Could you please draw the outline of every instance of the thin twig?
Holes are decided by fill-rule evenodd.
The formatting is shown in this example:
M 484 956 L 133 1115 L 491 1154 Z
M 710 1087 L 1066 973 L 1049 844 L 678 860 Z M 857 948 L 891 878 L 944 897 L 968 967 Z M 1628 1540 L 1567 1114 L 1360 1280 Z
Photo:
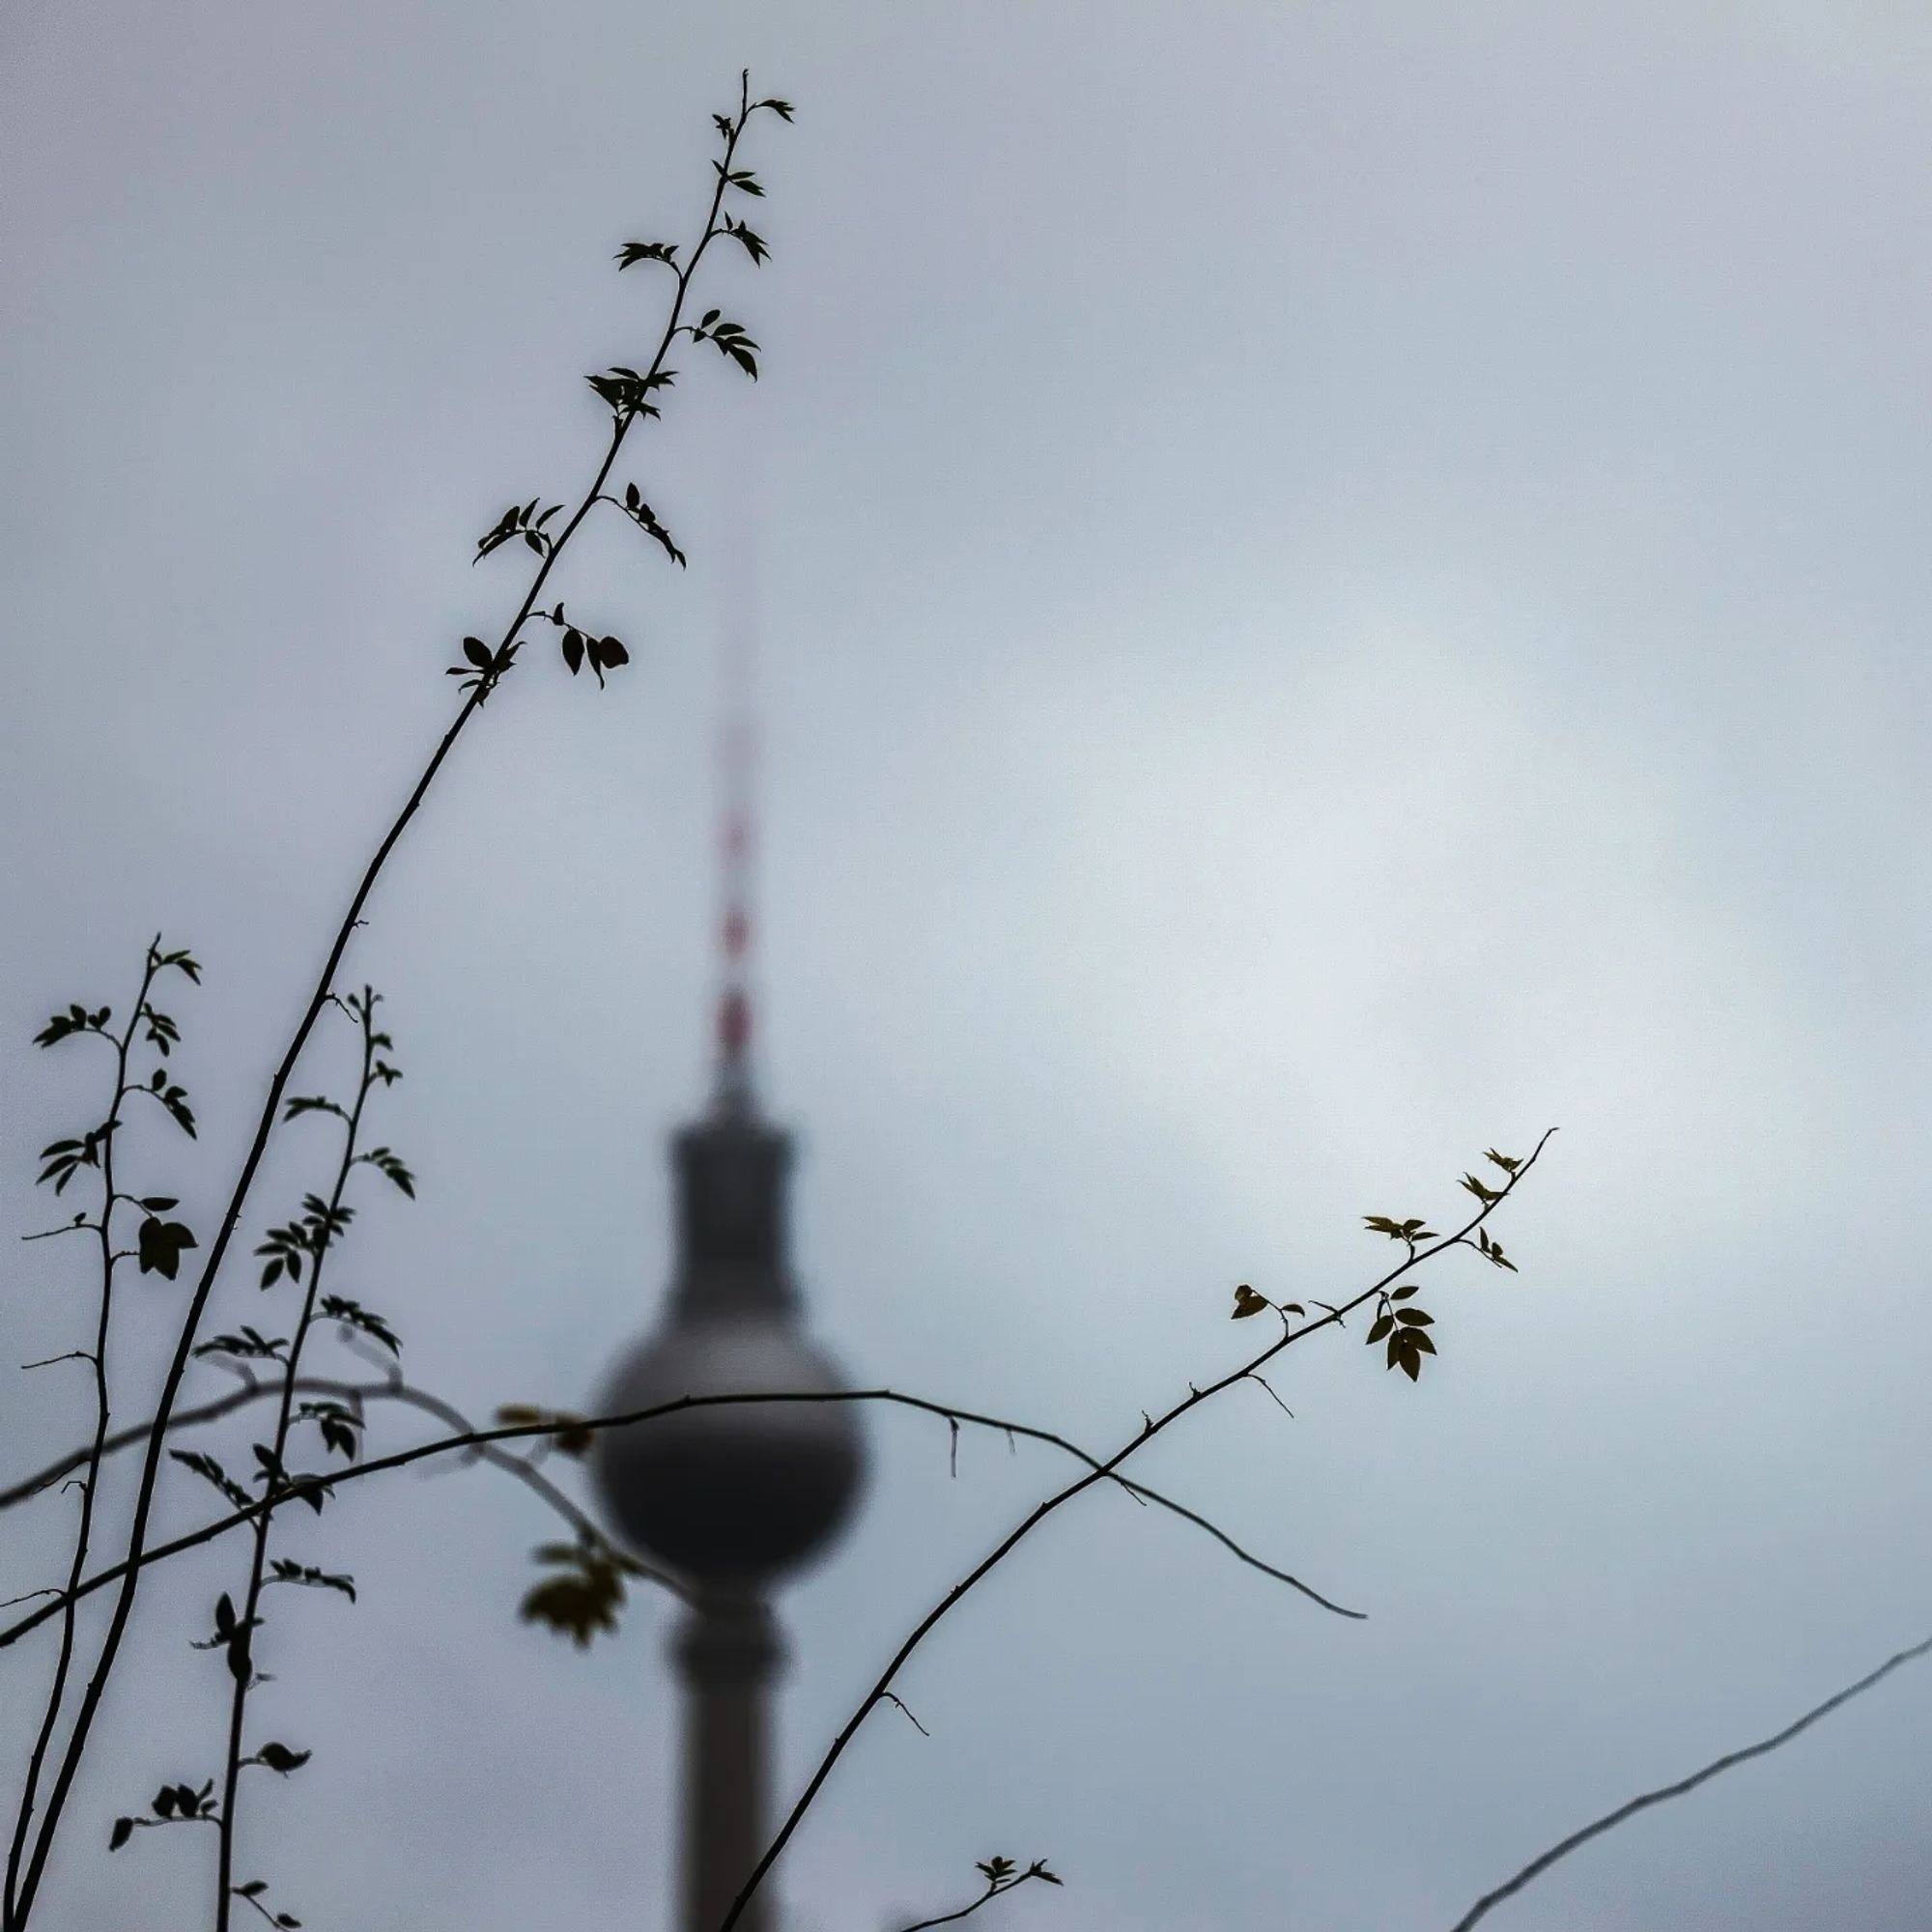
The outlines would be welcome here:
M 887 1699 L 898 1708 L 921 1735 L 929 1739 L 931 1734 L 904 1701 L 895 1693 L 887 1692 Z
M 379 1036 L 373 1020 L 377 996 L 365 986 L 358 1006 L 353 998 L 347 1005 L 362 1035 L 361 1069 L 355 1101 L 346 1119 L 340 1156 L 326 1210 L 313 1220 L 309 1278 L 282 1375 L 263 1509 L 254 1521 L 249 1567 L 234 1643 L 240 1646 L 239 1662 L 232 1664 L 231 1706 L 220 1805 L 215 1901 L 215 1932 L 229 1932 L 232 1917 L 234 1853 L 246 1704 L 256 1677 L 252 1662 L 269 1540 L 276 1504 L 286 1496 L 288 1440 L 294 1417 L 296 1374 L 314 1321 L 326 1263 L 336 1240 L 342 1237 L 343 1201 L 357 1159 L 357 1139 L 368 1097 L 381 1077 L 375 1069 Z
M 1503 1884 L 1478 1900 L 1454 1926 L 1451 1932 L 1467 1932 L 1492 1909 L 1569 1854 L 1644 1809 L 1687 1794 L 1729 1769 L 1778 1748 L 1830 1713 L 1877 1685 L 1891 1672 L 1932 1651 L 1932 1635 L 1919 1642 L 1897 1653 L 1868 1674 L 1829 1698 L 1781 1730 L 1757 1744 L 1727 1753 L 1684 1779 L 1638 1796 L 1557 1843 Z
M 90 1548 L 98 1486 L 111 1416 L 106 1352 L 113 1307 L 114 1271 L 121 1258 L 112 1247 L 111 1224 L 118 1194 L 114 1186 L 115 1147 L 122 1103 L 129 1090 L 127 1075 L 129 1051 L 147 1007 L 148 996 L 162 963 L 158 932 L 146 953 L 139 989 L 115 1046 L 114 1099 L 100 1135 L 101 1218 L 96 1226 L 99 1246 L 98 1312 L 93 1351 L 73 1350 L 30 1368 L 72 1358 L 92 1364 L 96 1415 L 92 1441 L 84 1456 L 86 1474 L 80 1482 L 80 1502 L 68 1580 L 70 1593 L 83 1577 Z M 11 1927 L 24 1921 L 19 1872 L 33 1824 L 41 1778 L 65 1700 L 75 1649 L 76 1610 L 71 1596 L 64 1613 L 57 1661 L 28 1763 L 7 1858 L 4 1889 L 0 1889 L 0 1921 Z M 47 1823 L 51 1824 L 61 1786 L 49 1800 Z
M 1004 1877 L 988 1877 L 985 1891 L 962 1908 L 902 1928 L 902 1932 L 929 1932 L 929 1928 L 954 1923 L 969 1918 L 994 1899 L 1010 1891 L 1030 1880 L 1043 1880 L 1057 1885 L 1061 1882 L 1045 1869 L 1043 1863 L 1037 1862 L 1025 1870 Z
M 122 1580 L 95 1669 L 83 1694 L 18 1890 L 6 1916 L 7 1932 L 23 1932 L 98 1710 L 120 1651 L 146 1562 L 147 1537 L 168 1421 L 188 1365 L 206 1307 L 267 1148 L 290 1078 L 332 987 L 351 939 L 391 854 L 412 821 L 455 743 L 497 681 L 495 674 L 469 681 L 468 695 L 370 860 L 341 920 L 302 1014 L 270 1080 L 249 1147 L 180 1326 L 175 1351 L 164 1377 L 156 1426 L 144 1457 L 124 1560 L 117 1569 Z M 575 511 L 542 555 L 522 600 L 492 659 L 499 662 L 530 618 L 552 569 L 606 485 L 627 435 L 643 413 L 635 410 L 616 416 L 606 452 Z M 647 395 L 683 326 L 683 307 L 696 268 L 715 236 L 736 141 L 751 112 L 747 79 L 740 86 L 744 103 L 728 139 L 700 241 L 683 268 L 675 271 L 675 289 L 663 333 L 643 379 Z
M 571 1430 L 592 1432 L 631 1426 L 694 1409 L 756 1405 L 806 1405 L 876 1402 L 1040 1441 L 1072 1456 L 1095 1473 L 1204 1529 L 1242 1563 L 1289 1586 L 1336 1615 L 1365 1621 L 1367 1614 L 1339 1605 L 1293 1576 L 1253 1555 L 1204 1517 L 1161 1493 L 1119 1474 L 1074 1443 L 1051 1432 L 886 1388 L 859 1390 L 775 1392 L 687 1396 L 639 1410 L 571 1420 Z M 439 1456 L 555 1435 L 556 1423 L 549 1421 L 468 1430 L 363 1462 L 328 1478 L 332 1489 Z M 142 1564 L 159 1563 L 253 1520 L 265 1505 L 258 1500 L 143 1552 Z M 0 1631 L 0 1650 L 17 1641 L 60 1609 L 57 1602 Z M 76 1601 L 120 1579 L 126 1565 L 121 1563 L 88 1577 L 73 1594 Z
M 1344 1315 L 1378 1296 L 1404 1272 L 1458 1244 L 1505 1201 L 1535 1164 L 1554 1128 L 1542 1135 L 1530 1156 L 1509 1174 L 1504 1187 L 1480 1203 L 1479 1211 L 1461 1230 L 1419 1254 L 1409 1256 L 1341 1307 L 1295 1329 L 1284 1322 L 1282 1335 L 1248 1361 L 1201 1389 L 1189 1384 L 1190 1392 L 1108 1459 L 1041 1502 L 919 1620 L 835 1738 L 728 1910 L 717 1932 L 732 1932 L 763 1879 L 781 1853 L 867 1717 L 884 1698 L 900 1670 L 939 1623 L 1045 1520 L 1104 1478 L 1113 1476 L 1118 1466 L 1195 1407 L 1256 1373 L 1283 1350 L 1330 1325 L 1341 1325 Z

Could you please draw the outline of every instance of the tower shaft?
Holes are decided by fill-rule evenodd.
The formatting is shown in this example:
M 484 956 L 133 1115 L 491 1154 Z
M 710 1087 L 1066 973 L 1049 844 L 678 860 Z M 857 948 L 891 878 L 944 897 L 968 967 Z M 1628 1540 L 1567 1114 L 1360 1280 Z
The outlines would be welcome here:
M 681 1898 L 681 1932 L 716 1932 L 767 1844 L 771 1687 L 784 1654 L 773 1612 L 761 1599 L 748 1595 L 712 1595 L 691 1610 L 676 1638 L 675 1656 L 685 1690 Z M 761 1886 L 738 1922 L 737 1932 L 770 1932 L 775 1920 L 771 1892 Z

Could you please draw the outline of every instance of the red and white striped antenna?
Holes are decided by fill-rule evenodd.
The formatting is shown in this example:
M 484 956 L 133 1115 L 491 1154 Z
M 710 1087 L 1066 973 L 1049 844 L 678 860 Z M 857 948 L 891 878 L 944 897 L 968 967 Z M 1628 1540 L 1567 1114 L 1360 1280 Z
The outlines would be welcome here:
M 753 628 L 743 605 L 727 626 L 721 672 L 719 987 L 716 1019 L 717 1102 L 721 1111 L 739 1114 L 752 1112 L 751 1048 L 753 1029 L 752 966 L 756 815 L 756 737 L 753 705 Z

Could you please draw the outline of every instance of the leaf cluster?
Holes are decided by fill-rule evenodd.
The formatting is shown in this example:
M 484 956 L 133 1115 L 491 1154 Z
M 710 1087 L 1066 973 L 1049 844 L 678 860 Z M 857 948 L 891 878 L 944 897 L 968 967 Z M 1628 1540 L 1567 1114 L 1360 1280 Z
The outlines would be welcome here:
M 575 1544 L 554 1543 L 539 1547 L 532 1554 L 535 1561 L 554 1567 L 553 1574 L 527 1591 L 519 1608 L 520 1620 L 542 1624 L 570 1638 L 579 1649 L 587 1648 L 598 1631 L 615 1633 L 618 1611 L 626 1600 L 624 1577 L 642 1574 L 641 1566 L 586 1530 Z
M 303 1921 L 286 1911 L 271 1910 L 262 1903 L 262 1895 L 267 1889 L 267 1881 L 258 1878 L 231 1888 L 233 1895 L 246 1900 L 261 1916 L 281 1932 L 299 1932 Z
M 281 1776 L 286 1776 L 308 1762 L 313 1754 L 311 1750 L 296 1750 L 280 1743 L 271 1741 L 263 1745 L 250 1756 L 240 1760 L 243 1764 L 259 1764 Z
M 300 1281 L 304 1256 L 319 1256 L 335 1240 L 340 1238 L 354 1219 L 355 1210 L 345 1204 L 329 1205 L 312 1192 L 303 1197 L 301 1216 L 283 1226 L 270 1229 L 267 1238 L 253 1250 L 257 1256 L 269 1258 L 259 1285 L 264 1291 L 280 1279 L 285 1270 L 292 1281 Z
M 547 1440 L 562 1454 L 580 1460 L 589 1453 L 595 1434 L 587 1425 L 587 1418 L 570 1411 L 552 1410 L 533 1405 L 512 1404 L 499 1406 L 496 1411 L 496 1422 L 507 1428 L 551 1424 L 556 1432 Z
M 325 1295 L 318 1304 L 318 1314 L 368 1335 L 395 1355 L 400 1355 L 400 1340 L 385 1319 L 347 1296 Z
M 631 242 L 624 243 L 614 258 L 622 270 L 642 262 L 656 262 L 674 268 L 677 244 L 661 242 Z
M 755 266 L 761 266 L 769 256 L 770 251 L 767 243 L 743 221 L 734 219 L 729 213 L 724 213 L 721 222 L 721 231 L 740 242 Z
M 568 619 L 564 604 L 560 602 L 551 610 L 534 613 L 536 618 L 554 625 L 561 632 L 560 648 L 563 662 L 574 677 L 587 661 L 602 689 L 605 671 L 629 664 L 632 657 L 623 642 L 612 635 L 597 636 Z M 683 554 L 674 552 L 681 563 Z
M 251 1632 L 263 1625 L 260 1616 L 241 1617 L 229 1595 L 223 1592 L 214 1607 L 214 1632 L 209 1639 L 192 1642 L 191 1647 L 198 1650 L 223 1649 L 228 1668 L 237 1682 L 247 1682 L 251 1672 Z
M 137 1088 L 131 1091 L 147 1093 L 160 1103 L 190 1138 L 196 1137 L 196 1122 L 184 1087 L 168 1082 L 164 1070 L 156 1066 L 146 1089 Z
M 267 1338 L 250 1324 L 242 1324 L 238 1332 L 219 1334 L 192 1350 L 194 1357 L 203 1358 L 219 1355 L 242 1359 L 280 1359 L 288 1345 L 286 1337 Z
M 150 1212 L 139 1226 L 137 1237 L 137 1257 L 140 1273 L 157 1272 L 169 1280 L 177 1279 L 182 1252 L 199 1245 L 192 1232 L 182 1222 L 161 1219 L 157 1212 Z M 177 1203 L 168 1197 L 149 1197 L 140 1204 L 147 1208 L 173 1208 Z
M 327 1112 L 347 1121 L 349 1117 L 346 1110 L 337 1102 L 325 1096 L 295 1096 L 288 1100 L 283 1117 L 285 1123 L 310 1112 Z
M 50 1143 L 41 1151 L 40 1158 L 49 1164 L 38 1178 L 36 1184 L 44 1184 L 52 1179 L 57 1196 L 82 1167 L 99 1167 L 108 1138 L 118 1125 L 118 1122 L 110 1122 L 88 1131 L 81 1140 L 66 1139 Z
M 488 696 L 514 663 L 522 640 L 514 640 L 505 644 L 493 654 L 481 639 L 467 636 L 463 641 L 464 661 L 446 668 L 445 674 L 465 680 L 458 688 L 463 692 L 479 690 L 479 704 L 487 702 Z M 401 1077 L 392 1070 L 384 1079 Z
M 258 1441 L 252 1447 L 258 1469 L 256 1480 L 264 1485 L 267 1493 L 271 1497 L 289 1495 L 300 1500 L 320 1516 L 327 1498 L 331 1498 L 333 1492 L 327 1480 L 306 1472 L 291 1475 L 273 1448 Z
M 1300 1302 L 1275 1303 L 1262 1295 L 1248 1284 L 1239 1284 L 1235 1291 L 1235 1303 L 1231 1320 L 1244 1320 L 1271 1307 L 1283 1316 L 1293 1315 L 1305 1315 L 1306 1311 Z
M 413 1176 L 405 1163 L 386 1145 L 372 1149 L 355 1156 L 355 1162 L 371 1164 L 391 1180 L 394 1185 L 407 1196 L 413 1200 L 415 1191 Z
M 203 1451 L 169 1451 L 171 1459 L 199 1475 L 216 1489 L 237 1509 L 247 1509 L 254 1500 L 242 1487 L 228 1475 L 224 1468 L 213 1457 Z
M 180 1043 L 181 1036 L 177 1024 L 171 1017 L 144 1002 L 139 1009 L 139 1017 L 146 1022 L 147 1031 L 144 1036 L 146 1042 L 154 1046 L 163 1059 L 169 1056 L 172 1045 Z
M 710 341 L 745 373 L 756 381 L 758 372 L 755 354 L 759 346 L 748 333 L 741 324 L 722 318 L 720 310 L 714 308 L 703 315 L 698 324 L 686 326 L 693 342 Z
M 126 1844 L 136 1827 L 149 1827 L 190 1821 L 217 1821 L 218 1807 L 213 1794 L 213 1780 L 209 1780 L 197 1789 L 185 1782 L 163 1785 L 151 1803 L 150 1816 L 123 1816 L 116 1819 L 110 1834 L 109 1850 L 118 1850 Z
M 1434 1322 L 1434 1318 L 1419 1308 L 1398 1306 L 1417 1293 L 1417 1284 L 1403 1284 L 1381 1297 L 1380 1312 L 1367 1333 L 1366 1347 L 1386 1343 L 1386 1369 L 1401 1368 L 1412 1382 L 1419 1378 L 1422 1355 L 1437 1353 L 1435 1344 L 1426 1331 Z
M 1488 1234 L 1487 1229 L 1480 1227 L 1476 1230 L 1478 1252 L 1495 1266 L 1514 1272 L 1518 1271 L 1515 1264 L 1507 1258 L 1501 1246 Z
M 594 637 L 566 625 L 561 640 L 561 655 L 572 675 L 576 676 L 584 662 L 588 661 L 601 689 L 604 684 L 604 671 L 630 663 L 628 648 L 614 636 Z
M 521 536 L 528 548 L 540 555 L 548 555 L 553 540 L 542 527 L 564 506 L 558 502 L 537 513 L 538 498 L 533 498 L 526 505 L 512 504 L 502 515 L 491 530 L 478 540 L 477 554 L 472 562 L 479 561 L 497 548 Z
M 318 1427 L 326 1449 L 340 1454 L 346 1461 L 355 1462 L 359 1448 L 359 1432 L 364 1427 L 363 1418 L 347 1405 L 332 1399 L 304 1400 L 296 1410 L 296 1419 L 313 1422 Z
M 1012 1860 L 997 1856 L 986 1861 L 979 1861 L 976 1867 L 993 1888 L 1002 1888 L 1035 1878 L 1060 1887 L 1064 1882 L 1048 1868 L 1043 1860 L 1034 1861 L 1021 1873 Z
M 1373 1214 L 1363 1217 L 1365 1226 L 1371 1231 L 1383 1234 L 1391 1238 L 1403 1240 L 1412 1247 L 1423 1241 L 1437 1238 L 1434 1232 L 1428 1229 L 1422 1217 L 1412 1217 L 1399 1222 L 1388 1216 Z
M 672 386 L 676 371 L 663 368 L 647 375 L 623 365 L 613 365 L 604 373 L 586 377 L 586 382 L 611 410 L 620 425 L 634 416 L 658 417 L 663 412 L 649 399 L 653 392 Z
M 346 1574 L 325 1572 L 315 1566 L 301 1564 L 292 1559 L 278 1558 L 270 1562 L 271 1575 L 266 1581 L 281 1582 L 301 1586 L 331 1589 L 345 1595 L 352 1603 L 357 1599 L 354 1578 Z
M 111 1008 L 107 1007 L 92 1011 L 75 1002 L 65 1012 L 53 1015 L 43 1029 L 34 1036 L 34 1044 L 44 1049 L 68 1037 L 88 1032 L 103 1034 L 111 1017 Z
M 648 535 L 660 544 L 671 559 L 682 568 L 688 563 L 685 554 L 677 546 L 641 496 L 636 482 L 627 483 L 619 507 Z

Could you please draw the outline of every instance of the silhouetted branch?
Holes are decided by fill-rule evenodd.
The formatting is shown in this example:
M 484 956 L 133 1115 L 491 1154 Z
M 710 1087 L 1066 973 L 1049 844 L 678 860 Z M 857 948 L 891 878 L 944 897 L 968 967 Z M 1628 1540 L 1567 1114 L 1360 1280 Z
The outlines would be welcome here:
M 391 1401 L 430 1413 L 462 1437 L 475 1435 L 475 1426 L 459 1408 L 397 1377 L 365 1382 L 304 1375 L 295 1380 L 297 1394 L 320 1396 L 354 1405 Z M 491 1443 L 479 1443 L 472 1457 L 514 1476 L 580 1532 L 599 1533 L 593 1520 L 532 1463 Z M 170 1434 L 214 1421 L 278 1393 L 275 1386 L 249 1378 L 241 1386 L 216 1400 L 175 1412 L 168 1424 Z M 44 1489 L 87 1460 L 87 1450 L 80 1447 L 0 1492 L 0 1511 L 13 1506 Z M 146 1440 L 155 1428 L 152 1419 L 112 1434 L 102 1445 L 107 1455 Z M 646 1570 L 646 1577 L 677 1595 L 689 1597 L 688 1586 L 668 1572 Z
M 1029 1881 L 1037 1880 L 1058 1886 L 1064 1883 L 1039 1860 L 1023 1870 L 1017 1870 L 1009 1860 L 997 1858 L 980 1863 L 979 1868 L 986 1881 L 985 1889 L 980 1895 L 957 1910 L 903 1927 L 901 1932 L 930 1932 L 930 1928 L 955 1923 L 972 1916 L 988 1903 Z
M 1347 1313 L 1385 1294 L 1391 1283 L 1416 1265 L 1466 1241 L 1532 1169 L 1554 1129 L 1548 1129 L 1526 1159 L 1500 1163 L 1508 1172 L 1500 1189 L 1479 1188 L 1480 1210 L 1452 1236 L 1429 1238 L 1390 1226 L 1408 1250 L 1403 1262 L 1340 1307 L 1295 1329 L 1282 1309 L 1283 1335 L 1247 1361 L 1201 1389 L 1189 1384 L 1189 1394 L 1157 1418 L 1146 1418 L 1144 1429 L 1110 1458 L 1041 1502 L 919 1620 L 834 1740 L 730 1907 L 717 1932 L 732 1932 L 761 1882 L 783 1850 L 836 1765 L 869 1713 L 885 1700 L 899 1670 L 941 1621 L 1044 1520 L 1102 1479 L 1115 1476 L 1116 1468 L 1179 1419 L 1229 1387 L 1251 1378 L 1285 1349 L 1328 1326 L 1341 1324 Z M 1236 1292 L 1236 1320 L 1270 1305 L 1244 1289 Z
M 749 374 L 756 376 L 753 346 L 735 324 L 713 327 L 715 313 L 696 327 L 683 321 L 685 303 L 699 262 L 718 233 L 724 193 L 735 178 L 729 164 L 739 137 L 756 106 L 772 105 L 789 119 L 784 103 L 751 103 L 747 79 L 741 77 L 741 105 L 736 120 L 725 121 L 725 149 L 700 239 L 682 268 L 660 253 L 674 274 L 674 289 L 658 345 L 645 370 L 590 379 L 613 412 L 607 448 L 571 515 L 554 536 L 538 530 L 549 511 L 524 533 L 540 560 L 494 652 L 479 640 L 465 640 L 464 700 L 370 860 L 345 910 L 293 1035 L 269 1083 L 253 1134 L 181 1322 L 141 1469 L 116 1598 L 95 1664 L 78 1706 L 19 1885 L 6 1905 L 8 1932 L 23 1932 L 100 1701 L 118 1658 L 146 1562 L 147 1539 L 167 1429 L 211 1294 L 264 1156 L 288 1085 L 382 873 L 463 731 L 511 667 L 554 563 L 604 492 L 632 427 L 659 412 L 649 396 L 670 379 L 665 361 L 679 334 L 709 340 Z M 586 651 L 601 685 L 605 669 L 629 660 L 616 639 L 579 639 L 579 653 Z M 568 650 L 574 632 L 565 631 L 566 661 L 578 668 Z
M 770 1404 L 879 1403 L 1028 1438 L 1056 1447 L 1089 1466 L 1095 1481 L 1102 1477 L 1207 1530 L 1243 1564 L 1290 1586 L 1336 1615 L 1365 1621 L 1365 1614 L 1338 1605 L 1297 1578 L 1253 1555 L 1202 1516 L 1145 1486 L 1120 1476 L 1077 1445 L 1049 1431 L 885 1388 L 876 1389 L 687 1396 L 639 1410 L 589 1418 L 571 1417 L 570 1429 L 590 1432 L 629 1426 L 697 1408 Z M 376 1474 L 451 1453 L 486 1451 L 493 1445 L 556 1435 L 554 1420 L 469 1430 L 366 1461 L 328 1477 L 334 1490 Z M 142 1553 L 142 1564 L 159 1563 L 253 1520 L 267 1505 L 259 1500 Z M 68 1599 L 66 1594 L 0 1632 L 0 1648 L 9 1647 L 58 1611 Z M 71 1595 L 76 1601 L 120 1579 L 126 1565 L 116 1565 L 85 1580 Z M 432 1402 L 416 1393 L 407 1398 L 427 1408 Z
M 308 1276 L 302 1303 L 281 1374 L 264 1507 L 255 1520 L 246 1582 L 229 1651 L 232 1683 L 229 1724 L 218 1814 L 218 1844 L 215 1888 L 215 1932 L 229 1932 L 236 1889 L 233 1870 L 240 1802 L 240 1774 L 244 1762 L 242 1739 L 248 1698 L 258 1678 L 252 1660 L 275 1505 L 292 1492 L 285 1473 L 300 1359 L 316 1318 L 326 1264 L 348 1225 L 345 1196 L 355 1166 L 364 1158 L 357 1146 L 365 1109 L 373 1090 L 395 1072 L 379 1061 L 379 1049 L 389 1037 L 375 1027 L 376 993 L 366 985 L 361 994 L 339 1002 L 361 1030 L 361 1067 L 355 1099 L 344 1119 L 343 1141 L 328 1200 L 308 1217 Z M 291 1228 L 270 1236 L 270 1244 L 296 1236 L 295 1244 L 282 1246 L 271 1261 L 264 1282 L 280 1274 L 301 1253 L 300 1229 Z M 347 1450 L 352 1454 L 357 1431 L 351 1433 Z
M 139 988 L 122 1032 L 115 1037 L 114 1096 L 106 1121 L 98 1131 L 98 1168 L 102 1188 L 100 1217 L 93 1226 L 99 1244 L 98 1305 L 93 1350 L 72 1351 L 28 1367 L 48 1366 L 52 1361 L 77 1359 L 92 1364 L 95 1405 L 93 1440 L 81 1457 L 87 1474 L 79 1481 L 80 1500 L 67 1583 L 70 1594 L 83 1577 L 92 1540 L 99 1476 L 111 1416 L 106 1353 L 113 1308 L 114 1273 L 123 1256 L 113 1248 L 110 1224 L 119 1196 L 114 1184 L 114 1159 L 122 1104 L 130 1090 L 127 1079 L 129 1050 L 149 1009 L 147 997 L 163 963 L 158 933 L 147 950 Z M 26 1855 L 43 1773 L 64 1703 L 72 1665 L 76 1635 L 74 1603 L 71 1594 L 64 1613 L 57 1660 L 29 1757 L 8 1850 L 4 1886 L 0 1890 L 0 1920 L 10 1927 L 17 1924 L 22 1861 Z M 68 1161 L 65 1142 L 46 1150 L 50 1176 L 64 1163 L 63 1181 L 86 1163 L 97 1137 L 89 1134 L 77 1160 Z M 99 1034 L 110 1015 L 105 1008 L 86 1027 L 70 1031 Z M 50 1797 L 47 1822 L 52 1820 L 57 1801 Z M 172 1275 L 179 1257 L 165 1270 Z
M 1932 1652 L 1932 1636 L 1895 1654 L 1862 1678 L 1829 1698 L 1776 1734 L 1756 1744 L 1726 1754 L 1682 1780 L 1638 1796 L 1564 1839 L 1519 1871 L 1510 1880 L 1479 1899 L 1455 1925 L 1451 1932 L 1467 1932 L 1497 1904 L 1503 1902 L 1569 1854 L 1648 1807 L 1684 1796 L 1728 1770 L 1778 1748 L 1830 1713 L 1872 1688 L 1897 1668 Z

